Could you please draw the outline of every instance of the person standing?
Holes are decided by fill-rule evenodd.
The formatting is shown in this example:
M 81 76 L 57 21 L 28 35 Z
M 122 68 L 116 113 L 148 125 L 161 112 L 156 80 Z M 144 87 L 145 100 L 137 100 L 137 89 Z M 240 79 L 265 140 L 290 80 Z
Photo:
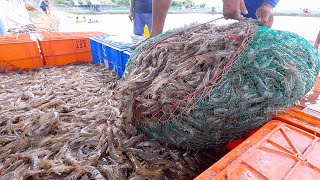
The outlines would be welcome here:
M 47 15 L 50 14 L 50 9 L 49 8 L 50 4 L 49 0 L 42 0 L 40 6 L 40 7 Z
M 142 36 L 144 32 L 144 26 L 147 25 L 149 29 L 150 32 L 152 28 L 152 0 L 130 0 L 130 8 L 129 19 L 133 22 L 134 28 L 134 34 Z

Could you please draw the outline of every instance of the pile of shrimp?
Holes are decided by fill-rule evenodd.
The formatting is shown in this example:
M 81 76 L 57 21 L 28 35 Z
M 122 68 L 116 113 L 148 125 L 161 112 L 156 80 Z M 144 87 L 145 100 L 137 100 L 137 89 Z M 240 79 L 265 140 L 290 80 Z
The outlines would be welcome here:
M 0 179 L 129 179 L 189 179 L 196 176 L 217 160 L 211 151 L 193 152 L 170 148 L 152 139 L 147 139 L 145 135 L 139 133 L 137 129 L 129 122 L 123 121 L 120 117 L 119 103 L 113 97 L 120 81 L 115 73 L 101 66 L 90 64 L 76 64 L 61 67 L 43 68 L 35 70 L 0 74 Z

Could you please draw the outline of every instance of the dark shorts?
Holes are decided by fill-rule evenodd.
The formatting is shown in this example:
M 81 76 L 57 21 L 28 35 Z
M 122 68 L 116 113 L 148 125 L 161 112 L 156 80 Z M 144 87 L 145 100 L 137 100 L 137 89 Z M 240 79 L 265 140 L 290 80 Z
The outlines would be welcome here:
M 134 34 L 137 35 L 142 35 L 144 32 L 144 26 L 147 25 L 149 29 L 150 34 L 151 33 L 152 25 L 152 13 L 135 13 L 134 16 Z
M 47 9 L 46 6 L 40 6 L 40 8 L 44 11 L 48 10 Z

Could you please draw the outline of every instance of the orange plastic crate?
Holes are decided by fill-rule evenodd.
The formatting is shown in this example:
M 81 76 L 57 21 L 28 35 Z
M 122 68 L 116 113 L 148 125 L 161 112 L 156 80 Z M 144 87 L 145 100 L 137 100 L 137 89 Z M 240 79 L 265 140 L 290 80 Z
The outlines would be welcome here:
M 225 145 L 224 149 L 228 150 L 229 151 L 235 148 L 240 144 L 243 142 L 257 131 L 260 129 L 258 128 L 256 129 L 255 129 L 246 134 L 242 137 L 234 140 Z
M 5 72 L 9 71 L 13 69 L 30 69 L 37 68 L 44 65 L 38 48 L 37 43 L 34 39 L 31 38 L 29 34 L 18 34 L 16 35 L 6 35 L 0 36 L 0 72 Z
M 92 62 L 91 50 L 89 38 L 95 36 L 99 35 L 103 35 L 105 33 L 97 32 L 87 32 L 71 33 L 65 32 L 67 33 L 57 32 L 46 32 L 38 34 L 38 38 L 45 65 L 52 66 L 63 65 L 76 62 Z
M 50 63 L 48 63 L 45 65 L 52 66 L 63 65 L 78 62 L 92 62 L 92 57 L 91 52 L 83 52 L 79 53 L 69 54 L 57 56 L 50 56 L 44 57 L 44 60 Z
M 309 132 L 319 137 L 320 137 L 320 118 L 316 117 L 310 113 L 303 112 L 297 109 L 293 108 L 288 110 L 283 113 L 278 115 L 275 119 L 287 123 L 304 130 Z M 319 157 L 320 155 L 320 150 L 319 152 Z
M 0 41 L 3 42 L 25 42 L 36 41 L 36 36 L 32 35 L 34 34 L 22 33 L 24 34 L 11 34 L 1 35 L 0 37 Z
M 67 39 L 71 37 L 85 37 L 85 38 L 103 35 L 107 35 L 105 33 L 99 32 L 43 32 L 38 35 L 38 38 L 47 39 Z
M 196 180 L 225 179 L 268 179 L 272 180 L 283 179 L 319 179 L 320 175 L 320 146 L 319 131 L 316 129 L 310 129 L 320 119 L 312 119 L 304 118 L 297 121 L 301 121 L 306 121 L 302 129 L 278 120 L 273 120 L 268 123 L 259 130 L 252 136 L 242 143 L 220 160 L 197 177 Z M 298 120 L 289 119 L 287 122 L 296 121 Z

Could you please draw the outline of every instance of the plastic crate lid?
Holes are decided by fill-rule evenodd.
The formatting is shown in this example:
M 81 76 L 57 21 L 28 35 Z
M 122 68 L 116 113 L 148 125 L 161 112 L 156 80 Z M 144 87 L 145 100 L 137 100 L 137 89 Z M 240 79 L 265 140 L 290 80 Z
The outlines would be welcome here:
M 77 39 L 90 38 L 90 37 L 106 35 L 106 33 L 98 32 L 42 32 L 37 34 L 37 38 L 41 41 L 52 40 L 58 40 L 73 39 Z
M 32 42 L 36 41 L 36 38 L 34 37 L 35 36 L 28 33 L 24 33 L 26 34 L 10 34 L 0 35 L 0 43 L 3 44 L 19 43 L 28 42 Z
M 110 35 L 108 36 L 97 36 L 90 39 L 92 40 L 101 43 L 104 45 L 110 46 L 116 49 L 121 50 L 125 50 L 129 48 L 129 46 L 130 46 L 139 42 L 143 41 L 145 38 L 135 35 L 128 36 L 122 35 Z
M 307 108 L 302 110 L 302 111 L 295 108 L 292 108 L 282 113 L 275 117 L 276 120 L 280 120 L 281 121 L 299 128 L 302 129 L 320 137 L 320 117 L 318 117 L 320 114 L 320 113 L 319 113 Z
M 131 56 L 131 55 L 133 51 L 134 50 L 128 49 L 125 51 L 124 50 L 124 54 Z

